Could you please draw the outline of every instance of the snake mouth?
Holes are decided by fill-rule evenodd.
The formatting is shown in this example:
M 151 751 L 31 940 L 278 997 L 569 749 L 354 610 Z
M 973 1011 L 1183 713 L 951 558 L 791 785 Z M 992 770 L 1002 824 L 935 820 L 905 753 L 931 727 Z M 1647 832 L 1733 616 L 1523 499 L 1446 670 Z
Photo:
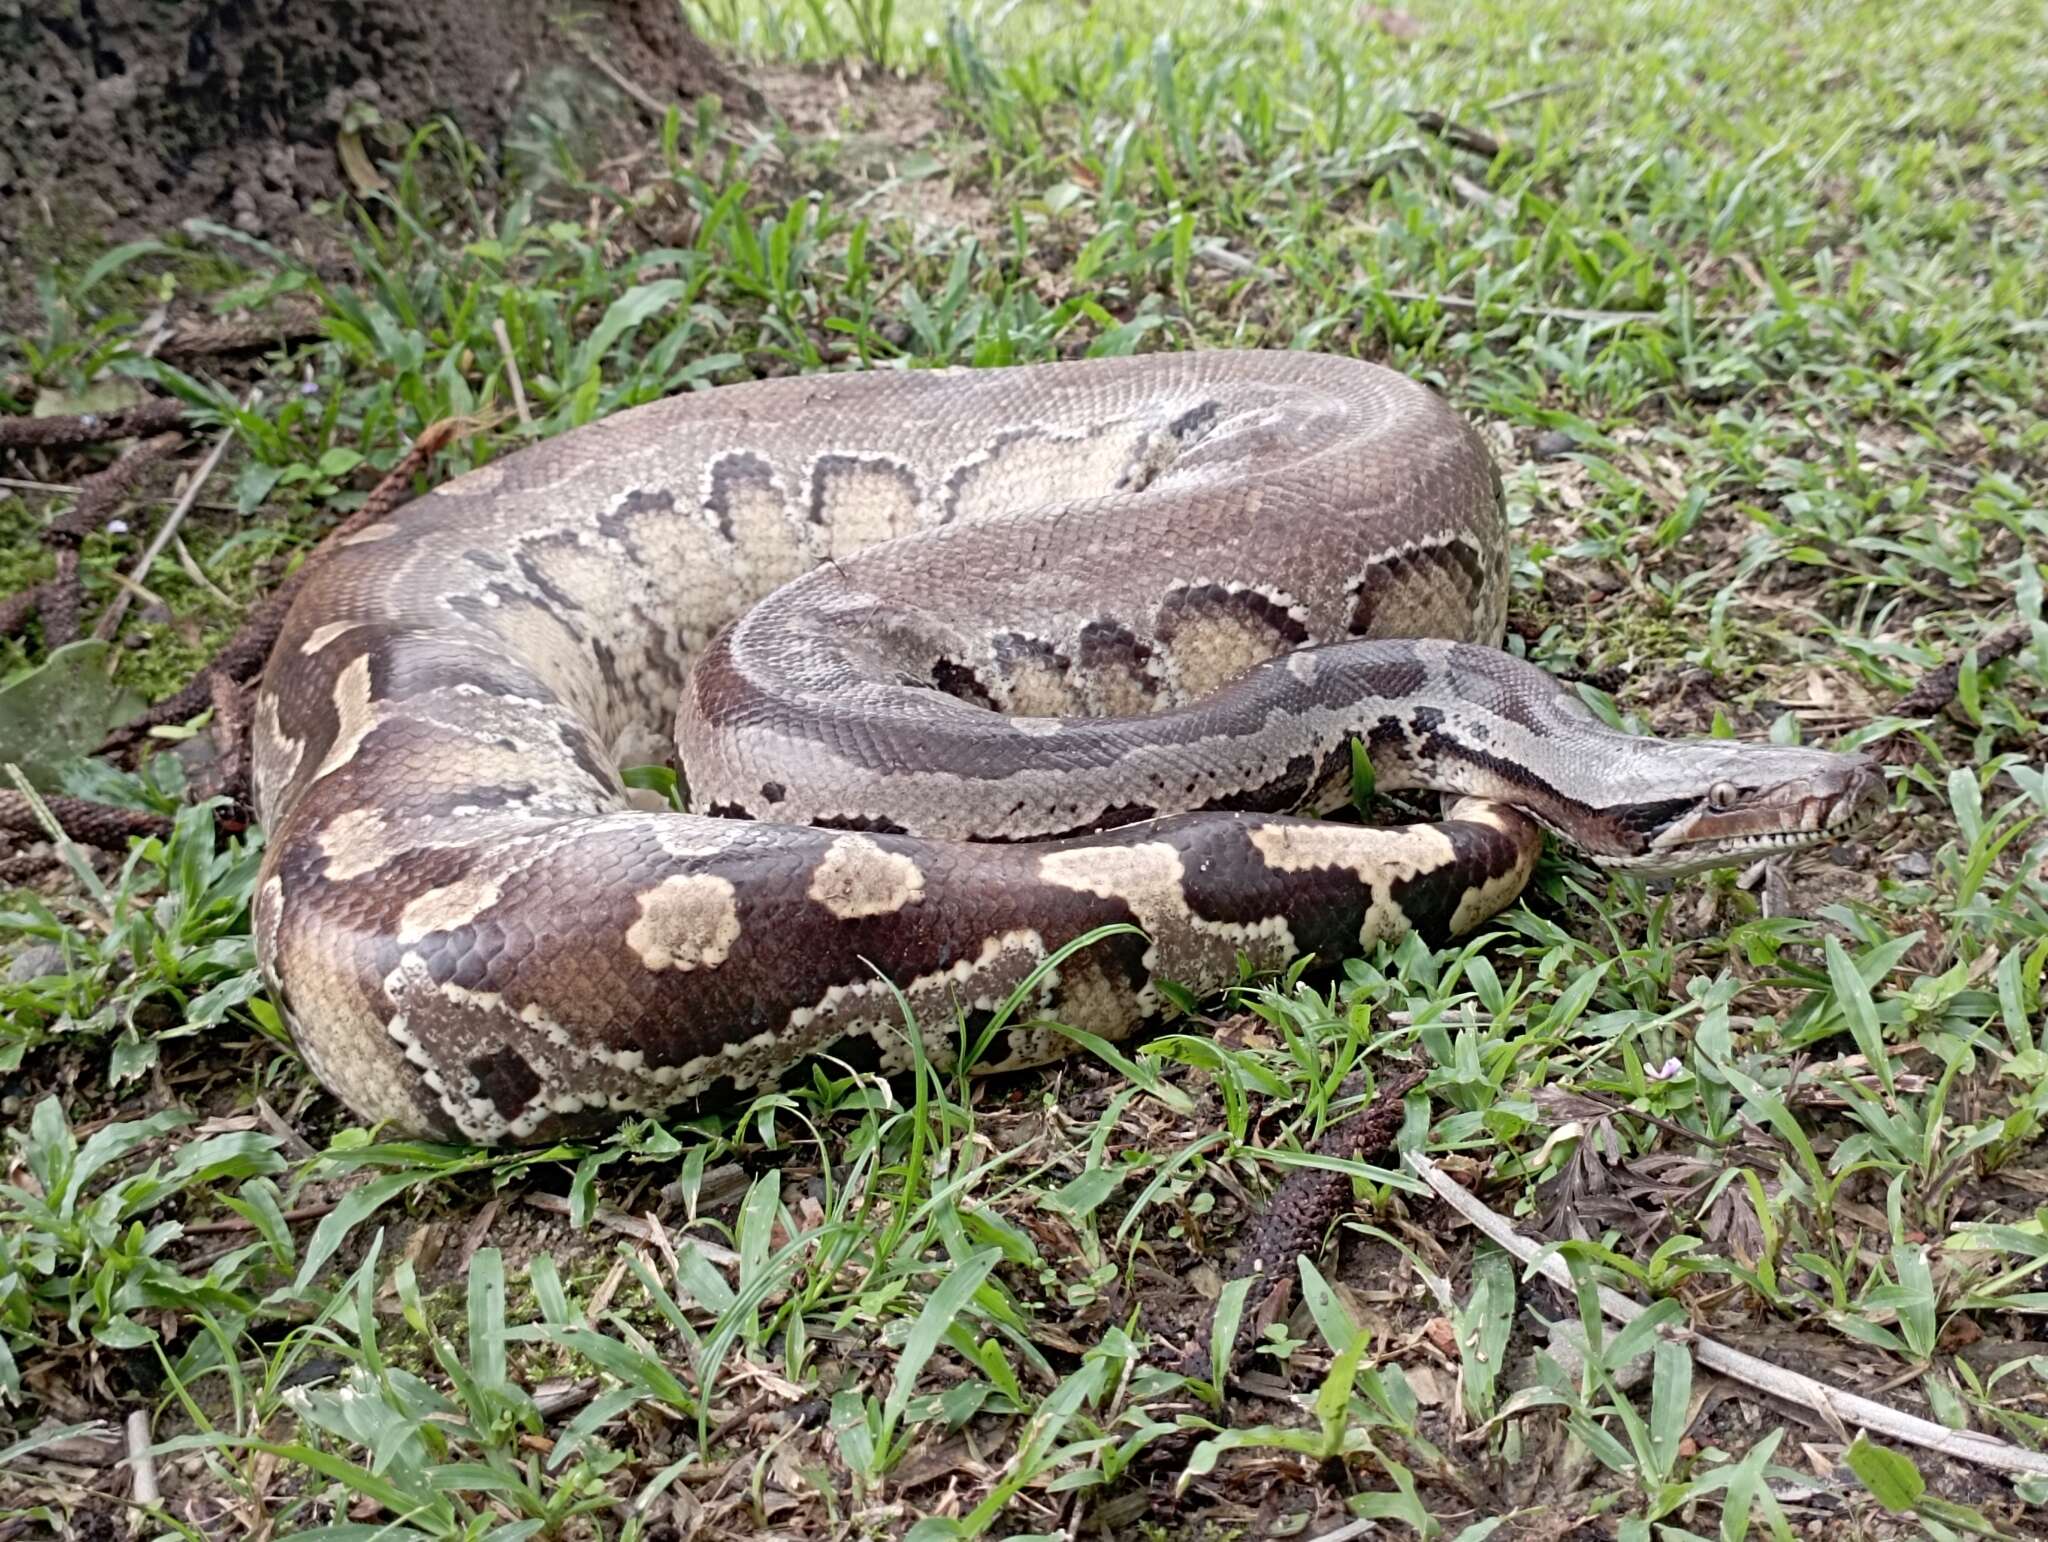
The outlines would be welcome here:
M 1680 876 L 1784 854 L 1845 837 L 1873 823 L 1884 800 L 1885 783 L 1881 768 L 1866 756 L 1830 756 L 1834 764 L 1804 777 L 1764 787 L 1730 789 L 1725 783 L 1660 820 L 1638 850 L 1597 854 L 1597 865 L 1652 876 Z

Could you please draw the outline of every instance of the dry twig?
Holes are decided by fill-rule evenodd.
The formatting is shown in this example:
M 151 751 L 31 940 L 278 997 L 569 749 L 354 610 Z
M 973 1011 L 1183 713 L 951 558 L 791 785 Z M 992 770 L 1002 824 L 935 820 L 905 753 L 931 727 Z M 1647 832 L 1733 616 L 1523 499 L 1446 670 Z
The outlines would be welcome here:
M 568 45 L 588 63 L 602 74 L 618 89 L 657 119 L 665 118 L 669 107 L 650 92 L 617 69 L 593 45 L 571 28 L 565 26 L 558 28 Z
M 508 382 L 512 393 L 518 418 L 522 424 L 530 424 L 532 420 L 522 376 L 504 319 L 501 315 L 493 320 L 493 333 L 500 347 Z
M 263 315 L 235 320 L 219 318 L 183 318 L 146 340 L 146 352 L 165 359 L 200 358 L 266 349 L 320 336 L 323 308 L 317 300 L 279 300 Z
M 0 476 L 0 488 L 34 494 L 73 499 L 80 493 L 80 486 L 71 483 L 53 482 L 21 477 Z M 205 511 L 238 514 L 242 512 L 235 503 L 218 500 L 196 500 L 191 507 Z M 144 498 L 137 501 L 146 503 L 167 502 L 172 500 Z
M 488 426 L 482 418 L 443 419 L 424 430 L 356 511 L 338 524 L 307 556 L 295 573 L 260 603 L 238 631 L 184 687 L 109 735 L 99 748 L 101 753 L 119 753 L 135 746 L 152 728 L 186 721 L 214 703 L 212 679 L 220 677 L 239 684 L 252 680 L 260 671 L 278 637 L 291 604 L 308 578 L 339 544 L 379 520 L 406 501 L 409 482 L 433 455 L 456 439 Z
M 655 1245 L 658 1224 L 599 1205 L 593 1210 L 591 1218 L 594 1223 L 649 1245 Z M 696 1247 L 707 1261 L 719 1267 L 732 1267 L 740 1262 L 739 1254 L 709 1239 L 692 1235 L 684 1240 Z M 570 1213 L 570 1202 L 566 1197 L 543 1192 L 529 1192 L 521 1197 L 533 1208 L 564 1216 Z
M 205 1234 L 242 1233 L 257 1230 L 256 1223 L 239 1216 L 230 1218 L 184 1223 L 183 1233 L 188 1236 Z M 281 1219 L 289 1225 L 324 1217 L 337 1208 L 339 1200 L 298 1207 L 282 1212 Z
M 1974 650 L 1980 667 L 2011 657 L 2027 644 L 2031 629 L 2023 623 L 2006 628 L 1924 675 L 1898 703 L 1896 715 L 1914 717 L 1927 716 L 1943 711 L 1956 697 L 1963 665 L 1970 652 Z
M 47 526 L 42 540 L 56 551 L 57 572 L 53 578 L 0 602 L 0 635 L 10 635 L 23 627 L 31 614 L 41 614 L 45 645 L 53 650 L 78 638 L 82 591 L 79 575 L 79 549 L 86 537 L 108 520 L 121 499 L 150 466 L 182 444 L 178 433 L 165 433 L 132 445 L 111 465 L 78 484 L 75 503 Z
M 131 579 L 137 584 L 144 582 L 155 560 L 176 533 L 185 516 L 194 505 L 198 492 L 212 474 L 234 434 L 231 428 L 223 430 L 198 468 L 194 471 L 182 493 L 168 513 L 130 573 Z M 111 638 L 130 601 L 133 590 L 124 587 L 114 598 L 94 628 L 94 637 L 104 640 Z M 245 407 L 254 399 L 254 390 L 243 402 Z M 86 501 L 81 495 L 80 506 Z
M 182 435 L 168 431 L 132 445 L 110 466 L 85 478 L 78 486 L 78 496 L 70 508 L 50 522 L 44 533 L 44 544 L 61 549 L 79 547 L 89 535 L 106 523 L 125 494 L 155 462 L 177 449 L 182 444 Z
M 1351 1200 L 1351 1176 L 1346 1172 L 1300 1166 L 1286 1174 L 1252 1227 L 1231 1278 L 1261 1275 L 1269 1282 L 1261 1310 L 1246 1310 L 1230 1352 L 1231 1364 L 1212 1370 L 1207 1367 L 1207 1335 L 1189 1356 L 1195 1373 L 1212 1379 L 1228 1373 L 1266 1321 L 1274 1321 L 1290 1297 L 1297 1259 L 1318 1245 L 1325 1231 Z M 1427 1075 L 1418 1069 L 1384 1084 L 1368 1109 L 1326 1130 L 1314 1150 L 1318 1156 L 1363 1161 L 1388 1148 L 1399 1129 L 1405 1096 Z
M 107 413 L 91 412 L 72 415 L 39 417 L 20 415 L 0 417 L 0 449 L 54 448 L 99 443 L 174 429 L 181 424 L 187 409 L 184 403 L 167 399 L 154 399 L 135 406 Z
M 1661 313 L 1653 311 L 1629 311 L 1517 304 L 1503 306 L 1505 314 L 1512 316 L 1599 324 L 1658 323 L 1662 318 Z M 1443 293 L 1405 289 L 1386 289 L 1379 292 L 1386 298 L 1403 303 L 1433 302 L 1444 309 L 1475 314 L 1483 309 L 1481 303 L 1467 297 Z M 1696 316 L 1694 321 L 1719 325 L 1738 322 L 1748 319 L 1745 315 L 1731 312 L 1714 312 Z
M 60 859 L 54 851 L 22 853 L 0 858 L 0 887 L 9 887 L 26 883 L 59 866 Z
M 1500 141 L 1478 129 L 1458 122 L 1436 110 L 1408 110 L 1407 116 L 1419 126 L 1458 148 L 1490 159 L 1500 156 L 1503 147 Z
M 56 576 L 40 588 L 39 604 L 45 647 L 54 650 L 78 639 L 82 592 L 78 568 L 78 551 L 73 546 L 58 550 Z
M 1926 1448 L 1952 1458 L 2009 1474 L 2048 1476 L 2048 1454 L 2035 1453 L 1974 1431 L 1954 1430 L 1780 1367 L 1694 1332 L 1688 1343 L 1699 1364 L 1768 1394 L 1808 1408 L 1839 1427 L 1862 1426 L 1885 1438 Z M 1476 1228 L 1526 1266 L 1533 1263 L 1541 1249 L 1418 1152 L 1410 1152 L 1405 1160 L 1434 1192 Z M 1647 1308 L 1603 1285 L 1597 1288 L 1602 1312 L 1620 1323 L 1631 1322 Z M 1540 1273 L 1568 1292 L 1576 1289 L 1570 1270 L 1562 1258 L 1553 1254 L 1536 1266 Z
M 1311 1542 L 1351 1542 L 1355 1539 L 1368 1536 L 1378 1530 L 1378 1521 L 1368 1518 L 1347 1523 L 1310 1541 Z
M 66 836 L 77 842 L 111 852 L 126 852 L 131 838 L 168 837 L 172 821 L 153 813 L 59 795 L 44 795 L 42 800 Z M 42 839 L 47 833 L 29 797 L 17 791 L 0 789 L 0 830 Z
M 219 757 L 208 792 L 229 799 L 234 819 L 239 823 L 248 813 L 250 795 L 249 734 L 250 725 L 249 688 L 218 673 L 209 678 L 213 715 L 210 731 Z

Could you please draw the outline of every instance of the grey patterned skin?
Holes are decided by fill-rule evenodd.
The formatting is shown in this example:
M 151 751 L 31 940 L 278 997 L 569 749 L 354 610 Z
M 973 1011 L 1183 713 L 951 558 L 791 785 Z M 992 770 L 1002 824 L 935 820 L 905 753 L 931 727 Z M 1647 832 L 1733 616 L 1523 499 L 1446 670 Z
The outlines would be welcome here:
M 1478 437 L 1428 389 L 1373 365 L 1301 353 L 1209 352 L 983 371 L 881 371 L 729 386 L 636 408 L 463 475 L 331 551 L 295 602 L 257 697 L 255 798 L 270 838 L 254 911 L 260 961 L 311 1067 L 357 1115 L 405 1133 L 488 1142 L 558 1139 L 641 1112 L 768 1086 L 810 1053 L 889 1070 L 911 1059 L 895 982 L 940 1065 L 1063 943 L 1110 922 L 1134 927 L 1044 972 L 976 1069 L 1034 1066 L 1065 1051 L 1044 1016 L 1117 1038 L 1171 1013 L 1164 980 L 1203 994 L 1309 953 L 1325 961 L 1405 932 L 1457 936 L 1513 903 L 1550 829 L 1600 863 L 1670 873 L 1813 843 L 1867 818 L 1883 783 L 1861 756 L 1616 735 L 1545 674 L 1498 651 L 1509 590 L 1499 478 Z M 1387 830 L 1310 817 L 1342 803 L 1356 737 L 1389 787 L 1434 788 L 1457 798 L 1444 820 Z M 691 813 L 627 792 L 618 768 L 678 756 Z

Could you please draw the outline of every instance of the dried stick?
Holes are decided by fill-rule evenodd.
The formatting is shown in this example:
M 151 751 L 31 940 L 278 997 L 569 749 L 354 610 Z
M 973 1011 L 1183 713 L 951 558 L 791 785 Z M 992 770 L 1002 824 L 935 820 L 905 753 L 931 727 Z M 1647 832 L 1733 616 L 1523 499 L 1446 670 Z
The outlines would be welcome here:
M 153 563 L 167 545 L 194 504 L 198 493 L 220 461 L 233 435 L 233 428 L 221 432 L 210 451 L 192 476 L 131 571 L 130 576 L 137 584 L 144 582 Z M 111 639 L 135 592 L 124 587 L 114 598 L 94 628 L 94 636 L 102 640 Z M 245 408 L 252 403 L 256 393 L 252 390 L 242 403 Z
M 61 795 L 45 795 L 42 800 L 63 832 L 74 841 L 116 853 L 126 851 L 131 837 L 168 837 L 172 821 L 153 813 Z M 47 833 L 30 799 L 18 791 L 0 789 L 0 830 L 42 839 Z
M 1590 85 L 1591 81 L 1582 80 L 1556 83 L 1515 91 L 1483 103 L 1483 110 L 1489 113 L 1500 113 L 1511 107 L 1552 96 L 1584 89 Z
M 168 399 L 154 399 L 136 406 L 107 413 L 90 412 L 66 416 L 35 417 L 22 415 L 0 417 L 0 449 L 54 448 L 106 442 L 176 428 L 181 424 L 188 409 L 184 403 Z
M 1923 1447 L 1949 1457 L 2006 1473 L 2048 1476 L 2048 1457 L 1972 1431 L 1957 1431 L 1788 1370 L 1696 1333 L 1688 1341 L 1697 1361 L 1709 1368 L 1783 1400 L 1801 1405 L 1840 1425 L 1860 1425 L 1886 1438 Z M 1534 1261 L 1542 1246 L 1516 1232 L 1509 1223 L 1445 1174 L 1420 1152 L 1409 1152 L 1405 1160 L 1434 1192 L 1480 1231 L 1527 1266 Z M 1605 1314 L 1625 1324 L 1640 1316 L 1647 1308 L 1607 1287 L 1598 1286 L 1598 1298 Z M 1565 1291 L 1576 1287 L 1566 1261 L 1554 1254 L 1535 1267 Z
M 214 318 L 187 318 L 174 323 L 148 351 L 154 356 L 168 359 L 205 357 L 270 348 L 321 335 L 322 306 L 316 301 L 278 302 L 268 314 L 241 320 Z
M 1273 1299 L 1292 1289 L 1296 1260 L 1316 1246 L 1326 1229 L 1350 1201 L 1352 1178 L 1346 1172 L 1299 1166 L 1285 1176 L 1252 1226 L 1231 1279 L 1260 1275 L 1272 1282 L 1266 1302 L 1277 1310 L 1285 1301 Z M 1317 1155 L 1345 1160 L 1365 1160 L 1390 1146 L 1398 1131 L 1406 1095 L 1425 1078 L 1426 1072 L 1417 1070 L 1385 1083 L 1368 1109 L 1325 1130 L 1315 1149 Z M 1257 1332 L 1258 1312 L 1249 1312 L 1241 1319 L 1228 1364 L 1212 1373 L 1207 1364 L 1207 1337 L 1190 1353 L 1190 1370 L 1208 1379 L 1228 1374 Z
M 110 466 L 85 478 L 79 485 L 77 498 L 69 509 L 56 517 L 44 531 L 44 543 L 56 548 L 77 547 L 110 518 L 119 502 L 154 462 L 175 451 L 182 443 L 182 435 L 169 431 L 132 445 Z
M 1378 1520 L 1368 1518 L 1347 1523 L 1308 1542 L 1352 1542 L 1356 1539 L 1368 1536 L 1378 1529 Z
M 0 476 L 0 488 L 62 498 L 75 498 L 80 490 L 78 485 L 11 476 Z M 234 503 L 218 500 L 199 500 L 192 507 L 208 511 L 234 514 L 243 512 Z M 142 499 L 141 502 L 169 502 L 161 499 Z
M 668 107 L 644 88 L 618 70 L 584 38 L 566 27 L 559 28 L 570 47 L 607 78 L 617 88 L 658 119 L 665 117 Z
M 504 319 L 501 315 L 493 320 L 493 334 L 500 347 L 518 418 L 522 424 L 531 424 L 530 408 L 524 389 L 523 379 Z
M 1964 653 L 1925 674 L 1899 702 L 1896 711 L 1899 716 L 1927 716 L 1944 710 L 1956 697 L 1963 663 L 1970 650 L 1965 648 Z M 2030 627 L 2018 623 L 2001 631 L 1987 640 L 1973 645 L 1980 666 L 2000 661 L 2018 652 L 2030 638 Z
M 1408 110 L 1406 115 L 1421 128 L 1436 135 L 1455 147 L 1489 159 L 1497 157 L 1503 149 L 1500 141 L 1478 129 L 1458 122 L 1435 110 Z
M 78 638 L 82 592 L 79 574 L 79 549 L 86 537 L 108 520 L 122 497 L 155 461 L 170 453 L 182 443 L 181 435 L 167 432 L 129 447 L 112 465 L 86 478 L 79 486 L 76 502 L 47 527 L 42 540 L 56 551 L 57 574 L 33 592 L 42 617 L 45 646 L 53 650 Z M 16 616 L 11 605 L 6 620 L 25 621 L 26 611 Z
M 68 546 L 58 550 L 56 575 L 38 589 L 45 647 L 53 650 L 75 641 L 78 637 L 82 590 L 78 572 L 78 550 Z
M 233 607 L 234 601 L 204 572 L 181 537 L 173 539 L 172 546 L 180 566 L 190 580 L 225 606 Z M 141 586 L 136 584 L 137 591 L 141 591 Z
M 1657 322 L 1662 318 L 1662 312 L 1607 310 L 1520 304 L 1507 304 L 1503 309 L 1508 316 L 1599 324 L 1607 323 Z M 1459 295 L 1407 289 L 1385 289 L 1378 292 L 1384 297 L 1402 303 L 1434 302 L 1444 309 L 1476 314 L 1483 308 L 1481 302 Z M 1749 319 L 1745 314 L 1731 312 L 1714 312 L 1697 315 L 1696 321 L 1712 324 L 1731 324 Z
M 27 853 L 0 858 L 0 887 L 10 887 L 24 883 L 59 865 L 59 859 L 55 852 Z
M 309 576 L 340 543 L 386 516 L 407 499 L 407 485 L 433 454 L 455 440 L 489 425 L 487 419 L 454 417 L 429 425 L 370 493 L 361 507 L 341 522 L 308 554 L 297 570 L 260 603 L 229 642 L 184 687 L 109 735 L 99 747 L 99 754 L 119 753 L 139 742 L 154 727 L 183 722 L 213 703 L 213 680 L 217 675 L 241 684 L 252 680 L 261 670 L 282 629 L 288 610 Z
M 214 715 L 210 729 L 219 756 L 210 792 L 227 799 L 237 820 L 248 812 L 250 796 L 249 736 L 251 717 L 248 688 L 218 673 L 209 678 Z
M 656 1227 L 647 1220 L 600 1206 L 594 1209 L 591 1218 L 593 1223 L 651 1245 L 655 1241 Z M 683 1240 L 697 1248 L 708 1262 L 718 1267 L 730 1267 L 740 1262 L 740 1255 L 707 1238 L 690 1234 Z M 530 1206 L 553 1214 L 566 1215 L 570 1214 L 570 1203 L 565 1197 L 544 1192 L 530 1192 L 522 1196 Z
M 183 1223 L 184 1236 L 249 1232 L 257 1229 L 256 1223 L 239 1216 L 230 1218 Z M 281 1217 L 288 1225 L 325 1217 L 338 1207 L 339 1200 L 293 1208 L 282 1212 Z

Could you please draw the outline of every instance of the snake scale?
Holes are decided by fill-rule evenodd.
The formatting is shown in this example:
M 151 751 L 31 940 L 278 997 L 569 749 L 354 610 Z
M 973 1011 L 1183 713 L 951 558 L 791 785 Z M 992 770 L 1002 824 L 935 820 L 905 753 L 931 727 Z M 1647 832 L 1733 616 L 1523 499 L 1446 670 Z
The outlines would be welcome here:
M 1866 820 L 1884 785 L 1868 758 L 1793 747 L 1633 737 L 1604 725 L 1562 683 L 1502 650 L 1511 560 L 1499 474 L 1479 435 L 1430 388 L 1376 364 L 1303 352 L 1205 350 L 1003 368 L 853 371 L 720 386 L 634 407 L 472 469 L 328 549 L 292 606 L 256 697 L 253 787 L 268 840 L 253 911 L 260 965 L 312 1070 L 356 1114 L 396 1132 L 494 1145 L 587 1134 L 624 1115 L 768 1085 L 812 1054 L 891 1071 L 910 1063 L 905 1006 L 941 1067 L 1066 943 L 1124 922 L 1045 972 L 974 1068 L 1043 1065 L 1070 1044 L 1048 1019 L 1116 1039 L 1242 977 L 1310 954 L 1327 962 L 1414 930 L 1436 940 L 1466 932 L 1515 901 L 1550 830 L 1598 864 L 1675 874 L 1813 843 Z M 1390 829 L 1345 819 L 1357 742 L 1383 787 L 1443 793 L 1444 818 Z M 620 768 L 664 761 L 679 767 L 690 812 L 624 780 Z

